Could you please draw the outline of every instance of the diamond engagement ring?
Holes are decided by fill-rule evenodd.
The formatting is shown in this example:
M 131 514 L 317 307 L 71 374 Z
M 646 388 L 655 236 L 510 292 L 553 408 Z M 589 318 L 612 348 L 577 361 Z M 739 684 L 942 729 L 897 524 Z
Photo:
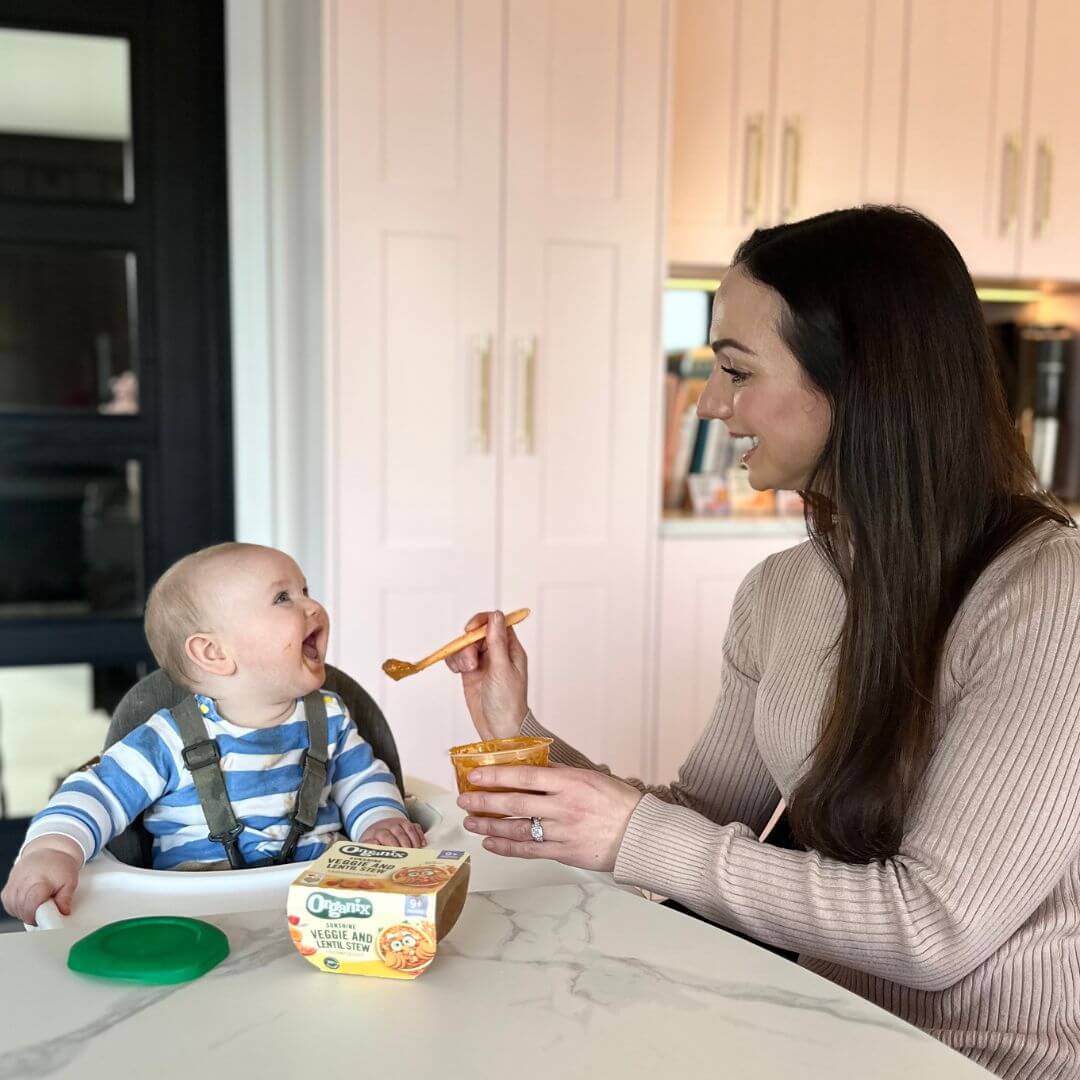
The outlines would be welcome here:
M 532 840 L 536 842 L 544 842 L 544 831 L 541 819 L 538 817 L 532 817 L 530 831 Z

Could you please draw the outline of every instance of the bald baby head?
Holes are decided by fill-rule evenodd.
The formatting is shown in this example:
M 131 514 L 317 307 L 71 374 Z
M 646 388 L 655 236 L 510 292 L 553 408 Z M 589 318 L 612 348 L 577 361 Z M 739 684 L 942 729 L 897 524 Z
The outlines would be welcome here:
M 201 549 L 178 560 L 155 583 L 146 602 L 144 624 L 146 638 L 157 663 L 176 683 L 192 690 L 196 688 L 196 673 L 186 651 L 186 643 L 193 634 L 215 631 L 220 613 L 217 600 L 222 577 L 236 561 L 246 555 L 266 550 L 259 545 L 229 542 Z

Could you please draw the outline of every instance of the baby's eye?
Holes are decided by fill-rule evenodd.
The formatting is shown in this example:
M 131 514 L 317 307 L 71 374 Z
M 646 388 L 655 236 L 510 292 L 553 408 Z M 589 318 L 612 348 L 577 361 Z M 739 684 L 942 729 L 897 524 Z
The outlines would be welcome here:
M 277 604 L 289 601 L 289 593 L 286 591 L 281 591 L 275 596 L 274 600 L 274 604 Z
M 303 589 L 303 594 L 305 597 L 309 597 L 309 590 L 307 586 L 306 585 Z

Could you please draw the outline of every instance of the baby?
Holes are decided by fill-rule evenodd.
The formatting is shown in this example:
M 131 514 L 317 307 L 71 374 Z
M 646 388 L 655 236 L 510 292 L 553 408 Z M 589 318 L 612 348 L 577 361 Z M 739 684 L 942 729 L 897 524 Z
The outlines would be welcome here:
M 281 857 L 291 831 L 296 861 L 313 859 L 338 839 L 398 847 L 423 847 L 424 832 L 407 818 L 401 795 L 390 772 L 359 735 L 341 699 L 322 688 L 330 621 L 324 608 L 310 596 L 299 566 L 281 551 L 250 544 L 228 543 L 201 550 L 178 561 L 157 581 L 146 603 L 145 630 L 154 657 L 171 678 L 195 695 L 184 705 L 160 710 L 103 753 L 100 762 L 67 778 L 48 804 L 31 822 L 24 845 L 0 898 L 11 914 L 29 924 L 39 905 L 52 896 L 61 913 L 68 914 L 81 867 L 145 810 L 144 825 L 153 838 L 153 866 L 157 869 L 214 869 L 230 865 L 252 865 Z M 211 837 L 188 761 L 205 774 L 197 760 L 184 754 L 186 740 L 174 713 L 184 709 L 214 743 L 237 827 L 225 842 Z M 327 764 L 314 825 L 299 836 L 291 826 L 298 807 L 304 751 L 309 746 L 309 710 L 326 711 Z

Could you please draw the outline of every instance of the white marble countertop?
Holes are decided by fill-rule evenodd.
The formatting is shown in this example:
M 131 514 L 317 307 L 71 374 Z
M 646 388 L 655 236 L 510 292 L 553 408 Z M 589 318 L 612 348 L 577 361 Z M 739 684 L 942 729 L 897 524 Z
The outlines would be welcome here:
M 133 987 L 75 975 L 66 969 L 66 953 L 78 934 L 71 930 L 6 935 L 0 942 L 0 1078 L 51 1077 L 216 1080 L 220 1077 L 505 1077 L 509 1080 L 574 1077 L 743 1077 L 800 1080 L 987 1077 L 983 1070 L 885 1012 L 786 961 L 708 925 L 601 883 L 579 883 L 470 895 L 463 914 L 428 972 L 413 983 L 319 973 L 293 950 L 282 911 L 210 917 L 229 937 L 232 955 L 203 978 L 174 987 Z

